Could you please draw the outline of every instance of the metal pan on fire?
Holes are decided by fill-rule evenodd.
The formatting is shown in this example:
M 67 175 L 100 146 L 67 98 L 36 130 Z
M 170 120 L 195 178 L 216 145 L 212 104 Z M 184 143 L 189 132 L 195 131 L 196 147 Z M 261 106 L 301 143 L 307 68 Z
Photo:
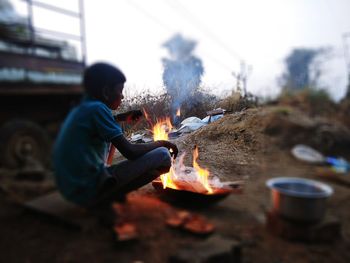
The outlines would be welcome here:
M 224 187 L 220 188 L 213 188 L 213 191 L 211 193 L 205 192 L 196 192 L 191 189 L 182 189 L 164 188 L 161 180 L 154 180 L 152 183 L 153 186 L 157 191 L 162 199 L 176 205 L 192 207 L 201 207 L 211 205 L 216 203 L 221 200 L 222 200 L 232 193 L 242 193 L 242 189 L 240 184 L 228 184 Z

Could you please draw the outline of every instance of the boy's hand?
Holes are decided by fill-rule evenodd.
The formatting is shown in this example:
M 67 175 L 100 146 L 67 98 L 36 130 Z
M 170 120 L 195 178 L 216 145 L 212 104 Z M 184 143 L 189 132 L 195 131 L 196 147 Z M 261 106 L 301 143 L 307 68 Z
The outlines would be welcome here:
M 141 110 L 134 110 L 127 112 L 132 120 L 135 121 L 139 120 L 143 115 L 143 114 Z
M 178 154 L 178 149 L 176 145 L 168 141 L 164 140 L 160 140 L 161 146 L 165 147 L 169 150 L 171 155 L 176 159 L 176 158 Z
M 117 115 L 116 118 L 117 121 L 121 121 L 130 122 L 139 120 L 143 115 L 142 111 L 140 110 L 133 110 L 123 113 Z

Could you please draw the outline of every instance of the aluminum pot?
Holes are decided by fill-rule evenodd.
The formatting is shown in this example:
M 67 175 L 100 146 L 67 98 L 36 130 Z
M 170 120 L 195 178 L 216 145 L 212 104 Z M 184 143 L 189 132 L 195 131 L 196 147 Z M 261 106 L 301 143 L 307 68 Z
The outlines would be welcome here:
M 269 179 L 265 184 L 271 189 L 272 199 L 273 211 L 285 218 L 288 219 L 301 222 L 315 222 L 319 221 L 324 217 L 326 210 L 326 200 L 333 193 L 333 189 L 329 186 L 323 183 L 316 181 L 302 178 L 284 177 Z

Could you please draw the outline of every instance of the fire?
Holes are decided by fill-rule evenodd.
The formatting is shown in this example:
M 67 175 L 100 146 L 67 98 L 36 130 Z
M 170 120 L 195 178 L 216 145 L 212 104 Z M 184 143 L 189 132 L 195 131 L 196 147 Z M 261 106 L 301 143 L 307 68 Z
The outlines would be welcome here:
M 155 124 L 153 128 L 153 136 L 154 141 L 163 140 L 168 140 L 168 134 L 169 132 L 172 128 L 173 127 L 171 123 L 170 118 L 164 118 L 166 119 L 162 119 Z
M 172 165 L 168 173 L 164 174 L 161 175 L 160 178 L 162 182 L 163 186 L 164 189 L 168 187 L 168 188 L 177 189 L 179 189 L 178 188 L 175 183 L 176 180 L 176 174 L 175 174 L 173 166 Z M 174 178 L 175 180 L 173 180 Z
M 181 115 L 180 107 L 179 109 L 178 107 L 176 114 L 177 117 L 180 117 Z
M 163 186 L 163 188 L 181 189 L 183 188 L 178 185 L 185 183 L 192 184 L 184 179 L 187 175 L 185 171 L 186 171 L 186 166 L 182 163 L 185 155 L 183 154 L 179 159 L 181 160 L 176 163 L 176 165 L 174 161 L 173 162 L 169 172 L 160 176 Z M 200 167 L 197 162 L 198 156 L 198 148 L 196 147 L 193 153 L 193 165 L 194 171 L 192 172 L 196 175 L 196 180 L 195 184 L 201 185 L 201 189 L 208 194 L 212 194 L 213 190 L 210 186 L 208 178 L 210 173 L 209 171 Z M 172 129 L 172 125 L 169 118 L 166 118 L 159 121 L 154 125 L 153 129 L 153 133 L 154 141 L 161 140 L 168 140 L 168 132 Z M 194 184 L 194 182 L 191 183 Z
M 166 119 L 162 119 L 155 124 L 153 128 L 153 135 L 154 141 L 163 140 L 168 140 L 168 133 L 169 131 L 172 127 L 170 120 L 170 118 L 164 118 Z M 177 189 L 176 185 L 174 184 L 172 179 L 171 178 L 173 173 L 174 175 L 173 167 L 171 167 L 168 173 L 164 174 L 160 176 L 164 189 L 167 187 L 175 189 Z
M 208 179 L 210 174 L 208 170 L 202 168 L 198 165 L 197 160 L 199 155 L 198 151 L 198 147 L 196 146 L 193 152 L 193 166 L 195 169 L 197 173 L 197 178 L 202 184 L 208 192 L 209 194 L 213 193 L 213 189 L 210 187 Z

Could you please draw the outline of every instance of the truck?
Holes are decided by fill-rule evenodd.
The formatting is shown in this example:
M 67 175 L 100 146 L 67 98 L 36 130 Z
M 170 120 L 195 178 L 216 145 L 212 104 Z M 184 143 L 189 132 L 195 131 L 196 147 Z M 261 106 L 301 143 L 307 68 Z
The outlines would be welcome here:
M 85 66 L 85 59 L 86 55 L 84 25 L 83 0 L 78 0 L 79 7 L 77 12 L 59 7 L 32 0 L 26 0 L 28 11 L 28 18 L 21 19 L 0 20 L 0 167 L 9 168 L 20 168 L 33 163 L 37 166 L 48 168 L 50 164 L 52 145 L 61 124 L 70 109 L 80 101 L 83 91 L 81 84 L 82 76 Z M 33 26 L 33 10 L 36 6 L 53 12 L 57 12 L 65 16 L 74 16 L 80 24 L 80 35 L 76 35 L 45 29 L 38 29 Z M 78 41 L 81 49 L 81 55 L 77 56 L 75 47 L 68 42 L 70 38 Z M 8 1 L 5 6 L 10 12 L 12 7 Z M 4 8 L 3 2 L 0 8 Z

